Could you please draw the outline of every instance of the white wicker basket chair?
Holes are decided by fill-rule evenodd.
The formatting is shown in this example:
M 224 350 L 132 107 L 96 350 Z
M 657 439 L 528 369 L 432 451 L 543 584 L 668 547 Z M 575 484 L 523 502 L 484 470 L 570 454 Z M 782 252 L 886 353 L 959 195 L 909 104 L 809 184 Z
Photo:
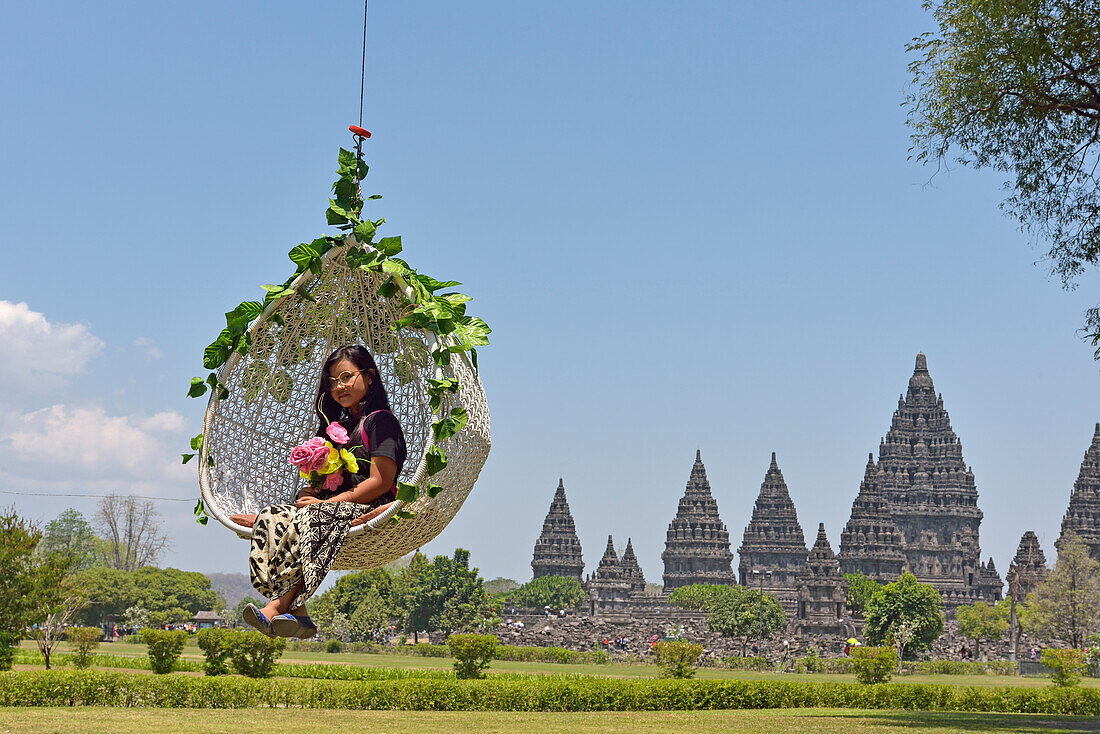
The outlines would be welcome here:
M 464 352 L 453 354 L 449 367 L 436 367 L 430 354 L 438 336 L 424 329 L 392 329 L 404 306 L 401 294 L 388 298 L 378 294 L 385 276 L 346 265 L 344 255 L 356 242 L 350 235 L 343 244 L 326 252 L 319 275 L 306 270 L 291 286 L 310 297 L 286 297 L 272 302 L 250 327 L 251 347 L 244 356 L 234 352 L 220 370 L 219 377 L 229 394 L 223 399 L 213 390 L 205 415 L 200 461 L 200 492 L 209 514 L 242 538 L 251 538 L 251 529 L 230 521 L 230 515 L 255 513 L 266 506 L 290 502 L 301 483 L 296 469 L 288 463 L 289 449 L 315 435 L 318 422 L 314 406 L 322 361 L 338 346 L 359 343 L 367 347 L 376 360 L 394 412 L 404 430 L 409 455 L 399 480 L 421 487 L 420 497 L 412 503 L 396 502 L 381 515 L 350 530 L 333 569 L 367 569 L 382 566 L 426 544 L 443 530 L 466 500 L 486 460 L 490 447 L 488 406 L 480 380 Z M 444 398 L 444 411 L 463 406 L 468 412 L 467 426 L 439 444 L 449 458 L 446 467 L 430 479 L 444 490 L 432 499 L 427 494 L 426 452 L 434 445 L 426 379 L 445 376 L 459 379 L 460 389 Z M 415 513 L 415 517 L 389 522 L 400 509 Z M 410 299 L 413 290 L 396 278 Z

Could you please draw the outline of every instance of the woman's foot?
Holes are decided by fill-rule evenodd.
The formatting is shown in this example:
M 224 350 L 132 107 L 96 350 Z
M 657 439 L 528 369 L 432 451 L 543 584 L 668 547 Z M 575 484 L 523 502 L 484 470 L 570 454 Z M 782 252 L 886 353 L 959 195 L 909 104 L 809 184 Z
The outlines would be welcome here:
M 235 514 L 230 516 L 230 520 L 236 524 L 241 526 L 250 528 L 254 527 L 257 516 L 256 514 Z
M 307 639 L 316 635 L 318 630 L 316 624 L 306 615 L 295 615 L 288 613 L 275 616 L 270 623 L 275 636 L 290 638 Z
M 243 621 L 256 629 L 265 635 L 272 638 L 275 636 L 269 616 L 250 602 L 242 612 Z

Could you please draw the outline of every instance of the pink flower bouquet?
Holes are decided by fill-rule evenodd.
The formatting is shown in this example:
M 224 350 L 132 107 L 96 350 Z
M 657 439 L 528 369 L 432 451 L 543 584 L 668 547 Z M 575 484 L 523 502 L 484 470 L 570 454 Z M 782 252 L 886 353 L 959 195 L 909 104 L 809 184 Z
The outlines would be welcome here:
M 315 437 L 291 450 L 289 463 L 297 467 L 302 478 L 308 480 L 312 487 L 333 491 L 341 485 L 344 468 L 353 473 L 358 473 L 358 462 L 349 450 L 335 447 L 333 443 L 321 437 Z M 348 435 L 345 429 L 337 423 L 331 423 L 326 430 L 326 434 L 336 443 L 345 444 L 348 440 Z

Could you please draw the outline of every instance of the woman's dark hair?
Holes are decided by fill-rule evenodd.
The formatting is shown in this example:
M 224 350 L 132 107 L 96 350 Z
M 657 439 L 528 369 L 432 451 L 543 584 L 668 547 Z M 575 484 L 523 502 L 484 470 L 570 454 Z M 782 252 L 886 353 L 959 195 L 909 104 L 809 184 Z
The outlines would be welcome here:
M 364 398 L 358 405 L 362 416 L 378 410 L 390 410 L 390 404 L 374 358 L 366 348 L 360 345 L 346 345 L 338 348 L 327 358 L 322 368 L 316 404 L 319 421 L 318 436 L 324 436 L 329 422 L 343 420 L 351 416 L 350 411 L 344 409 L 332 396 L 330 389 L 331 384 L 330 367 L 341 360 L 349 360 L 360 370 L 364 379 L 370 373 L 370 386 Z

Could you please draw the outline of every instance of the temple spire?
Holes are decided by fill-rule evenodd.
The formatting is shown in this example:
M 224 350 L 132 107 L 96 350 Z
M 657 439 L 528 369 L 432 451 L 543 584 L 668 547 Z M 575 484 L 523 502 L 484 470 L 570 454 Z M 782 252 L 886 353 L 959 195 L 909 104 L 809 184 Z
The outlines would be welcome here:
M 725 584 L 733 583 L 732 561 L 728 531 L 720 518 L 701 457 L 698 449 L 684 493 L 679 502 L 677 513 L 667 530 L 665 550 L 662 554 L 664 591 L 668 592 L 680 587 L 696 583 Z
M 1061 535 L 1055 547 L 1059 547 L 1067 533 L 1072 532 L 1078 535 L 1088 546 L 1092 557 L 1100 560 L 1100 423 L 1097 423 L 1091 443 L 1084 455 L 1077 479 L 1072 489 L 1068 506 L 1062 521 Z
M 544 522 L 542 532 L 535 545 L 532 561 L 533 579 L 545 576 L 560 576 L 574 578 L 580 581 L 584 571 L 581 547 L 566 497 L 563 479 L 559 477 L 559 482 Z

